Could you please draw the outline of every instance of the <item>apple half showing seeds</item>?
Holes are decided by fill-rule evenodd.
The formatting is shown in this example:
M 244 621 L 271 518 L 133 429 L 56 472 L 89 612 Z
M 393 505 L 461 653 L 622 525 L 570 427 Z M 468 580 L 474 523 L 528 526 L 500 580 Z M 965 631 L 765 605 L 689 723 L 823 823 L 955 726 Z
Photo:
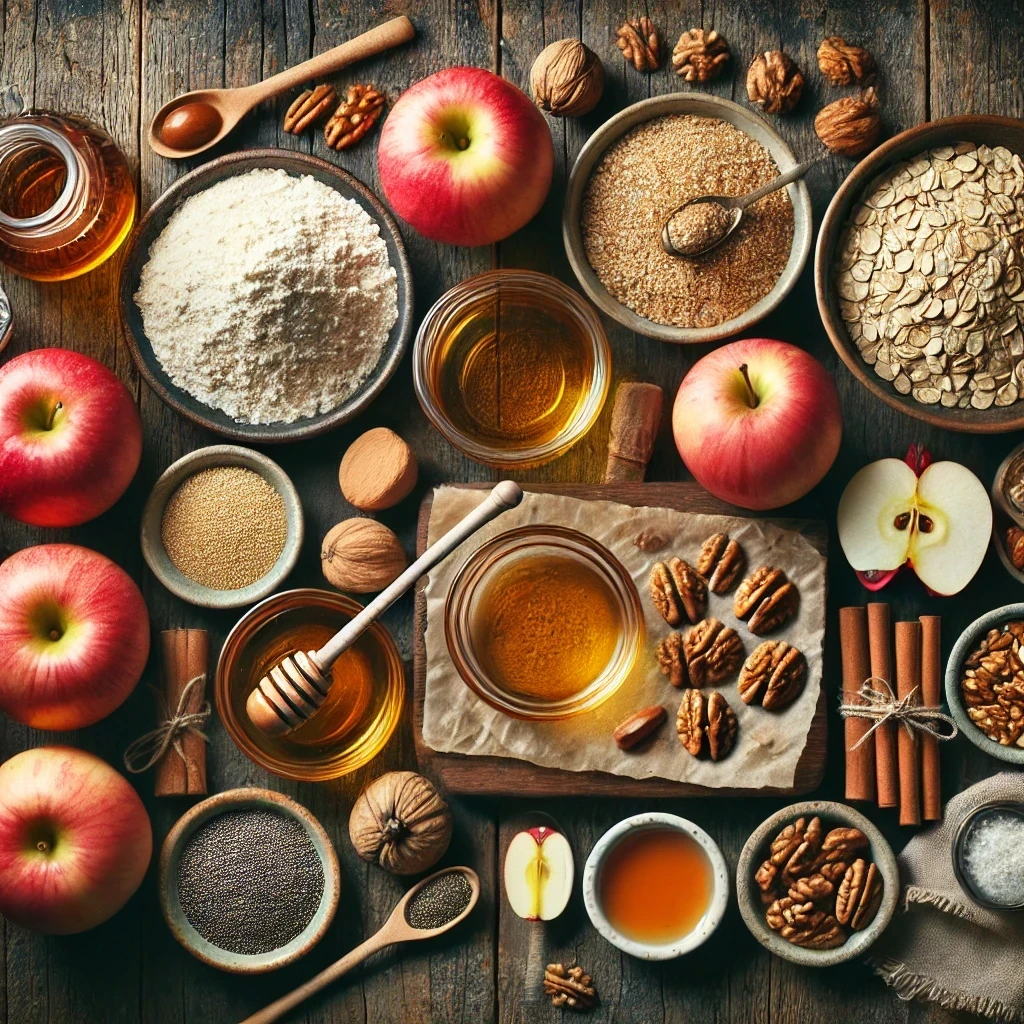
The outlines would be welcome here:
M 909 565 L 924 585 L 936 595 L 947 596 L 960 592 L 975 576 L 985 556 L 992 529 L 992 509 L 987 492 L 978 477 L 963 465 L 951 461 L 931 462 L 927 453 L 913 445 L 907 459 L 887 458 L 869 464 L 853 475 L 840 500 L 837 519 L 839 537 L 845 556 L 867 590 L 879 590 L 905 565 Z
M 519 917 L 533 921 L 551 921 L 563 912 L 571 895 L 574 876 L 574 862 L 571 847 L 564 835 L 546 826 L 538 826 L 518 833 L 513 838 L 506 853 L 504 864 L 504 880 L 506 893 L 510 906 Z

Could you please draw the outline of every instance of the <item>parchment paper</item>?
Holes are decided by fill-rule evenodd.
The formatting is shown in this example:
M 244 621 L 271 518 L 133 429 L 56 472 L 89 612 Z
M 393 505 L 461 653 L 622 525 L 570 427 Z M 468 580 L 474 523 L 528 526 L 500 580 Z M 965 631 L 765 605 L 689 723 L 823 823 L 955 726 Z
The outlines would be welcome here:
M 436 751 L 509 757 L 566 770 L 597 770 L 640 779 L 658 777 L 710 787 L 791 787 L 821 690 L 825 617 L 825 558 L 799 533 L 754 520 L 627 506 L 612 502 L 528 493 L 521 505 L 488 524 L 431 572 L 427 588 L 426 671 L 423 738 Z M 561 722 L 537 724 L 515 720 L 487 706 L 469 690 L 450 661 L 444 634 L 444 605 L 453 577 L 472 552 L 494 536 L 520 525 L 550 523 L 581 530 L 608 548 L 630 572 L 642 600 L 647 637 L 642 659 L 618 692 L 597 710 Z M 807 684 L 800 698 L 780 713 L 742 703 L 734 677 L 717 685 L 735 711 L 740 726 L 735 750 L 720 763 L 692 758 L 680 745 L 673 725 L 681 694 L 659 670 L 654 655 L 655 644 L 671 630 L 651 604 L 647 581 L 652 563 L 677 555 L 694 564 L 705 538 L 724 531 L 744 546 L 750 571 L 763 564 L 781 567 L 798 587 L 801 599 L 798 615 L 770 638 L 785 639 L 805 653 L 808 664 Z M 651 704 L 664 704 L 670 717 L 651 744 L 631 753 L 618 750 L 611 736 L 616 725 L 635 710 Z M 487 491 L 444 487 L 436 489 L 427 533 L 431 543 L 486 498 Z M 760 642 L 732 612 L 732 595 L 709 595 L 708 614 L 737 629 L 748 655 Z M 633 540 L 647 527 L 670 539 L 662 550 L 646 553 Z

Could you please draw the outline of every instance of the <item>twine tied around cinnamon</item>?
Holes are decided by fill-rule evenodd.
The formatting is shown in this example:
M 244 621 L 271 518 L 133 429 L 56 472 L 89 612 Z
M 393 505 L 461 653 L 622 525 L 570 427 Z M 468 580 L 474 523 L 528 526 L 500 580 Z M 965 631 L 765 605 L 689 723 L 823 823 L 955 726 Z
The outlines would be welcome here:
M 133 741 L 124 752 L 124 763 L 127 771 L 134 774 L 142 773 L 153 767 L 173 748 L 184 764 L 188 763 L 181 741 L 182 734 L 192 732 L 208 743 L 208 737 L 201 731 L 212 712 L 210 701 L 204 701 L 198 710 L 193 712 L 188 711 L 189 701 L 194 688 L 204 691 L 207 675 L 203 673 L 189 680 L 182 691 L 175 712 L 171 715 L 165 703 L 164 708 L 165 719 L 157 728 Z
M 909 735 L 913 736 L 915 731 L 925 733 L 940 741 L 952 740 L 958 735 L 959 729 L 954 719 L 939 708 L 920 705 L 917 696 L 919 687 L 915 687 L 902 698 L 897 697 L 888 681 L 878 677 L 872 676 L 865 680 L 857 692 L 860 701 L 856 703 L 840 702 L 839 712 L 842 718 L 862 718 L 875 720 L 873 724 L 850 750 L 856 750 L 882 725 L 890 721 L 902 724 Z

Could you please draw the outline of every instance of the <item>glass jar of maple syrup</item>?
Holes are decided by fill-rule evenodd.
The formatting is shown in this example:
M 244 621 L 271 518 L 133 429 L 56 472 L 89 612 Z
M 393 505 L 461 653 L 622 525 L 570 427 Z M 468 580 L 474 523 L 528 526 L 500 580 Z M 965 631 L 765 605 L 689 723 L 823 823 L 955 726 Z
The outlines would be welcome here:
M 268 736 L 252 724 L 246 711 L 246 700 L 261 678 L 287 654 L 318 649 L 361 610 L 359 603 L 344 595 L 305 587 L 278 593 L 253 606 L 227 635 L 218 663 L 216 677 L 216 702 L 221 721 L 240 750 L 255 763 L 280 776 L 303 781 L 324 781 L 345 775 L 365 765 L 383 749 L 397 726 L 404 702 L 405 680 L 402 659 L 385 626 L 376 621 L 331 667 L 332 686 L 322 707 L 297 729 L 280 736 Z
M 84 274 L 109 258 L 127 237 L 135 217 L 135 189 L 125 156 L 104 130 L 83 118 L 46 112 L 23 112 L 0 123 L 0 262 L 19 275 L 42 281 L 63 280 Z

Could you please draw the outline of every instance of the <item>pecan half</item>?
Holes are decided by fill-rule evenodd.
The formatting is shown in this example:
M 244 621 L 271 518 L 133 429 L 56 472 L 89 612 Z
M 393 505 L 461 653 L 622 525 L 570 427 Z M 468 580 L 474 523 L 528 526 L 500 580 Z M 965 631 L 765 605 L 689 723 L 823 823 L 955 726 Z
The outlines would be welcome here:
M 781 867 L 784 880 L 789 884 L 812 873 L 818 863 L 821 851 L 823 827 L 819 817 L 815 816 L 807 824 L 800 843 Z
M 738 731 L 738 721 L 735 714 L 722 694 L 715 691 L 710 694 L 707 703 L 707 722 L 706 731 L 710 756 L 714 762 L 724 759 L 734 747 Z
M 659 667 L 663 674 L 667 675 L 671 684 L 678 688 L 688 684 L 689 678 L 684 650 L 684 643 L 682 635 L 677 632 L 673 632 L 661 640 L 656 647 L 656 657 Z
M 859 829 L 851 827 L 839 827 L 831 830 L 827 833 L 821 843 L 821 850 L 820 863 L 825 864 L 838 861 L 852 862 L 857 852 L 868 848 L 870 844 L 866 836 Z
M 754 877 L 757 885 L 761 892 L 763 897 L 769 897 L 768 902 L 773 902 L 776 897 L 775 892 L 778 879 L 778 868 L 769 860 L 764 861 L 757 870 Z
M 786 580 L 784 572 L 780 569 L 768 566 L 762 566 L 757 569 L 741 583 L 734 598 L 733 610 L 737 618 L 746 619 L 769 593 Z
M 629 18 L 616 32 L 616 44 L 622 53 L 625 60 L 631 63 L 638 72 L 650 72 L 657 69 L 661 62 L 661 43 L 657 29 L 647 16 Z
M 874 863 L 868 863 L 859 858 L 847 870 L 837 892 L 835 915 L 838 921 L 856 931 L 862 930 L 874 919 L 880 906 L 884 888 L 884 884 L 881 874 Z
M 768 566 L 762 566 L 740 584 L 734 600 L 734 614 L 741 619 L 749 619 L 748 626 L 754 634 L 762 635 L 776 629 L 794 616 L 799 608 L 799 593 L 795 585 L 790 582 L 782 570 Z
M 687 635 L 683 643 L 690 683 L 695 687 L 712 685 L 731 676 L 742 665 L 744 650 L 740 636 L 730 627 L 725 627 L 716 619 L 706 619 L 696 624 Z
M 731 589 L 746 567 L 746 557 L 738 542 L 732 540 L 724 533 L 714 535 L 704 542 L 697 564 L 697 572 L 708 581 L 709 588 L 714 594 L 725 594 Z
M 666 719 L 667 715 L 663 706 L 653 705 L 642 709 L 627 718 L 616 727 L 613 734 L 613 738 L 617 746 L 623 750 L 629 750 L 636 746 L 658 729 Z
M 703 617 L 707 606 L 707 586 L 692 567 L 679 558 L 672 558 L 667 562 L 656 562 L 652 568 L 649 583 L 649 589 L 652 601 L 656 609 L 670 626 L 677 626 L 685 620 L 695 624 Z
M 806 661 L 801 652 L 784 641 L 765 641 L 756 648 L 744 663 L 739 679 L 739 690 L 741 698 L 747 704 L 760 702 L 766 710 L 779 710 L 791 704 L 803 690 L 807 670 Z
M 379 118 L 385 102 L 384 96 L 372 86 L 361 84 L 356 84 L 349 87 L 346 98 L 338 107 L 326 125 L 324 131 L 326 144 L 330 147 L 337 150 L 345 149 L 355 144 L 369 132 Z
M 704 741 L 704 732 L 707 722 L 705 697 L 698 689 L 687 689 L 684 693 L 677 715 L 676 724 L 677 734 L 682 745 L 692 756 L 697 757 L 702 753 Z
M 284 117 L 283 128 L 285 132 L 298 135 L 314 124 L 322 117 L 327 114 L 337 101 L 337 94 L 332 85 L 322 84 L 311 90 L 304 90 L 289 107 Z
M 775 866 L 780 868 L 785 865 L 803 842 L 807 824 L 806 818 L 801 817 L 784 827 L 771 843 L 770 850 L 770 862 Z
M 811 902 L 819 904 L 829 899 L 835 891 L 835 884 L 821 873 L 817 873 L 806 877 L 796 879 L 790 887 L 788 893 L 791 898 L 800 903 Z

